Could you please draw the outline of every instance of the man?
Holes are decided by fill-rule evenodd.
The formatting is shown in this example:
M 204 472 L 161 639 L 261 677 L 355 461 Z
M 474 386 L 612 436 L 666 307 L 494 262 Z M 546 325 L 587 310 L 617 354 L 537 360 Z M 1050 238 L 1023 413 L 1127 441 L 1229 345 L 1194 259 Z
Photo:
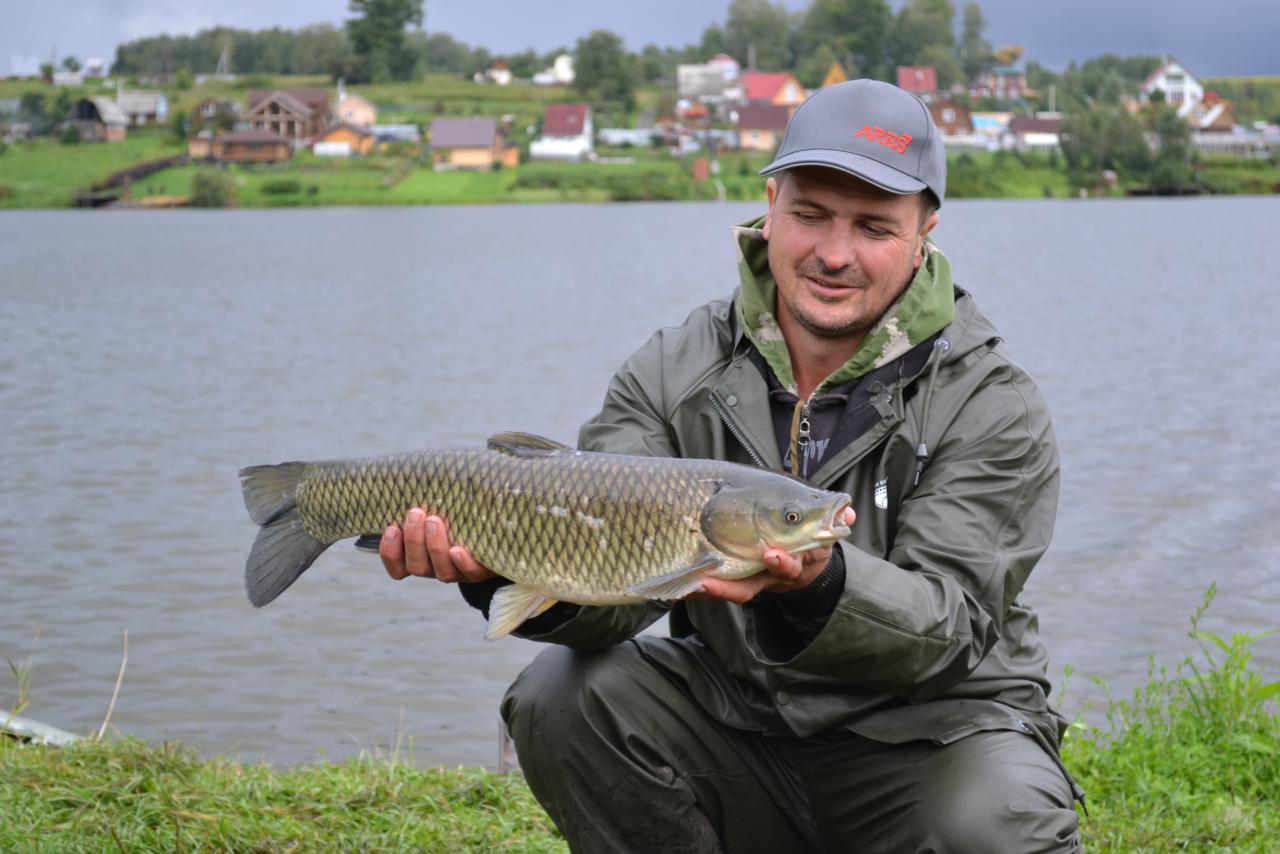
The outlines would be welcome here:
M 767 176 L 768 214 L 736 230 L 741 282 L 732 298 L 700 307 L 678 328 L 661 330 L 622 367 L 611 384 L 601 412 L 583 426 L 578 444 L 592 451 L 715 458 L 788 469 L 820 487 L 849 492 L 858 515 L 852 535 L 839 545 L 796 556 L 770 551 L 764 573 L 741 581 L 709 580 L 684 602 L 615 607 L 556 606 L 522 625 L 520 635 L 553 644 L 510 687 L 502 708 L 531 788 L 576 851 L 1078 851 L 1075 788 L 1055 753 L 1063 722 L 1047 704 L 1046 651 L 1037 636 L 1035 615 L 1016 599 L 1050 539 L 1058 493 L 1058 457 L 1047 410 L 1033 382 L 1007 357 L 995 330 L 951 279 L 948 260 L 928 239 L 945 196 L 945 155 L 935 126 L 920 101 L 888 84 L 860 79 L 820 91 L 796 111 Z M 383 537 L 382 554 L 388 573 L 462 580 L 464 597 L 482 611 L 502 581 L 449 541 L 442 522 L 416 510 Z M 635 634 L 668 610 L 672 637 Z

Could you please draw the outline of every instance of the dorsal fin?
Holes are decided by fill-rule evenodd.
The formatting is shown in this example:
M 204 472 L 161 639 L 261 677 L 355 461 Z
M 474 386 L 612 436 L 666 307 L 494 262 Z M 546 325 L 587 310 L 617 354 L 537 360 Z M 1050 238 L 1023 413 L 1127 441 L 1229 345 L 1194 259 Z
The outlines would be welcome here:
M 564 452 L 573 453 L 574 449 L 548 438 L 522 432 L 502 432 L 490 436 L 487 441 L 489 449 L 519 457 L 540 456 Z

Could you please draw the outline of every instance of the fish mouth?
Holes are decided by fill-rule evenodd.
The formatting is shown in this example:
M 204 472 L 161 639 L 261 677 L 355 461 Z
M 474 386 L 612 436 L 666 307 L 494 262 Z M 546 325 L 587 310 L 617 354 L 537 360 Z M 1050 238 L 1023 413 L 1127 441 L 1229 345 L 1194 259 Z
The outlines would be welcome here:
M 840 494 L 840 500 L 834 503 L 823 519 L 822 524 L 816 535 L 817 541 L 825 543 L 835 542 L 846 538 L 851 532 L 851 527 L 843 522 L 844 513 L 851 505 L 851 499 L 848 495 Z

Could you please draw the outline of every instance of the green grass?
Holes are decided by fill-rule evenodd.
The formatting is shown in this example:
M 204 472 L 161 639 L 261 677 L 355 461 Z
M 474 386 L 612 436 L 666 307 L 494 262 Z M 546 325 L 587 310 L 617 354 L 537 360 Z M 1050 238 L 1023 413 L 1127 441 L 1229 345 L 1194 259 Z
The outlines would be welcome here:
M 1254 646 L 1270 633 L 1237 632 L 1228 640 L 1199 629 L 1199 620 L 1215 595 L 1212 586 L 1192 621 L 1192 633 L 1201 649 L 1201 656 L 1184 660 L 1173 672 L 1149 664 L 1148 682 L 1126 699 L 1108 701 L 1106 728 L 1074 724 L 1063 749 L 1064 760 L 1088 793 L 1091 816 L 1082 823 L 1088 850 L 1104 852 L 1226 851 L 1271 852 L 1280 836 L 1280 718 L 1276 705 L 1280 682 L 1264 684 L 1261 672 L 1250 662 Z
M 519 776 L 497 775 L 477 769 L 418 769 L 394 755 L 282 769 L 221 759 L 201 759 L 190 749 L 170 744 L 152 746 L 133 740 L 98 743 L 86 740 L 65 748 L 32 747 L 0 736 L 0 850 L 27 852 L 174 851 L 314 852 L 339 850 L 384 851 L 564 852 L 564 843 Z M 1108 701 L 1106 727 L 1074 723 L 1063 749 L 1064 760 L 1088 793 L 1089 816 L 1080 821 L 1085 844 L 1091 852 L 1272 851 L 1280 832 L 1280 682 L 1266 683 L 1250 656 L 1267 633 L 1237 633 L 1227 640 L 1199 629 L 1199 620 L 1215 593 L 1211 588 L 1191 624 L 1202 651 L 1170 671 L 1152 666 L 1147 683 L 1126 699 Z
M 84 189 L 120 170 L 141 162 L 175 155 L 185 150 L 183 145 L 160 133 L 146 134 L 131 133 L 125 141 L 111 143 L 83 143 L 76 145 L 63 145 L 55 139 L 37 139 L 14 142 L 0 154 L 0 208 L 31 208 L 69 207 L 75 190 Z
M 132 740 L 98 744 L 88 740 L 60 749 L 24 746 L 0 736 L 0 850 L 18 852 L 217 851 L 260 852 L 397 851 L 454 852 L 564 852 L 566 846 L 518 776 L 501 776 L 478 770 L 415 769 L 409 765 L 372 758 L 278 770 L 266 765 L 200 759 L 193 750 L 169 744 L 154 747 Z

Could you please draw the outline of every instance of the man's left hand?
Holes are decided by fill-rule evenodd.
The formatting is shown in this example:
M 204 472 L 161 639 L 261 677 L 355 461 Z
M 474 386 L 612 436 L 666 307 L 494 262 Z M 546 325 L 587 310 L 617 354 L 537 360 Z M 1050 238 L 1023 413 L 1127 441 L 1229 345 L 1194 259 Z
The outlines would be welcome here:
M 778 549 L 767 549 L 763 555 L 765 570 L 747 578 L 735 580 L 708 577 L 703 580 L 701 591 L 686 596 L 686 600 L 717 599 L 745 604 L 763 592 L 779 593 L 801 589 L 809 585 L 826 569 L 831 557 L 833 546 L 827 545 L 794 555 Z M 845 513 L 845 524 L 852 526 L 857 516 L 851 507 Z

